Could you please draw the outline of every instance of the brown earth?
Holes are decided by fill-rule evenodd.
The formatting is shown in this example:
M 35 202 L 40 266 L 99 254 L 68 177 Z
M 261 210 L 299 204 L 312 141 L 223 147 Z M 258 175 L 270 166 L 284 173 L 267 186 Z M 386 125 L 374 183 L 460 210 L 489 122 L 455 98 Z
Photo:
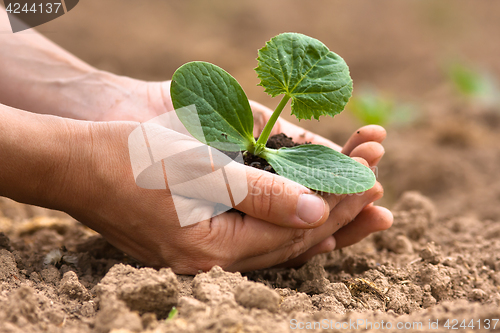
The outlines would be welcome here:
M 418 118 L 410 124 L 390 127 L 385 156 L 377 172 L 387 192 L 382 202 L 394 210 L 395 226 L 350 248 L 316 257 L 300 269 L 270 269 L 247 274 L 227 273 L 217 267 L 193 277 L 174 275 L 168 268 L 158 271 L 143 267 L 105 242 L 102 238 L 66 216 L 2 199 L 0 208 L 0 270 L 0 332 L 276 332 L 292 331 L 293 322 L 320 322 L 334 327 L 326 331 L 362 331 L 362 320 L 372 322 L 367 331 L 399 332 L 398 323 L 413 326 L 414 331 L 447 331 L 446 322 L 462 331 L 485 331 L 489 320 L 491 330 L 500 316 L 500 179 L 497 167 L 500 163 L 500 108 L 483 105 L 456 95 L 442 70 L 447 60 L 457 58 L 479 64 L 500 78 L 500 21 L 497 17 L 500 2 L 376 1 L 320 1 L 310 2 L 288 1 L 153 1 L 137 3 L 114 0 L 87 0 L 63 17 L 39 28 L 50 38 L 97 67 L 133 77 L 155 80 L 169 79 L 176 67 L 190 60 L 211 61 L 231 72 L 240 82 L 251 98 L 273 107 L 277 102 L 264 95 L 253 71 L 257 49 L 272 36 L 282 31 L 297 31 L 316 37 L 344 57 L 350 67 L 356 88 L 368 84 L 402 101 L 414 103 Z M 360 125 L 346 112 L 334 120 L 302 122 L 304 126 L 340 143 Z M 164 321 L 173 305 L 180 311 L 173 319 Z M 334 326 L 359 320 L 358 329 Z M 439 330 L 428 326 L 438 320 Z
M 394 207 L 395 225 L 389 230 L 347 249 L 316 257 L 299 269 L 269 269 L 245 274 L 225 272 L 216 266 L 210 272 L 189 276 L 176 276 L 169 268 L 158 270 L 141 267 L 131 259 L 114 249 L 99 236 L 73 220 L 57 217 L 32 217 L 16 222 L 10 217 L 0 218 L 1 225 L 6 234 L 0 234 L 0 332 L 202 332 L 288 332 L 298 323 L 319 322 L 325 328 L 351 321 L 357 322 L 361 331 L 369 323 L 379 326 L 383 322 L 395 326 L 387 332 L 398 332 L 397 325 L 414 325 L 414 331 L 428 330 L 429 320 L 438 322 L 440 332 L 448 331 L 445 321 L 456 319 L 458 329 L 462 323 L 469 325 L 472 319 L 477 331 L 479 323 L 493 327 L 500 316 L 500 228 L 497 222 L 463 216 L 440 218 L 432 201 L 416 192 L 406 192 Z M 179 312 L 173 319 L 165 320 L 174 305 Z M 2 207 L 15 207 L 20 205 L 3 199 Z M 372 326 L 373 332 L 380 330 Z
M 293 141 L 290 137 L 286 136 L 284 133 L 280 133 L 269 137 L 269 138 L 265 146 L 272 149 L 279 149 L 283 147 L 294 147 L 300 145 Z M 251 166 L 255 168 L 267 171 L 273 173 L 277 173 L 268 162 L 264 159 L 260 157 L 256 156 L 252 154 L 244 154 L 243 158 L 244 160 L 244 164 Z

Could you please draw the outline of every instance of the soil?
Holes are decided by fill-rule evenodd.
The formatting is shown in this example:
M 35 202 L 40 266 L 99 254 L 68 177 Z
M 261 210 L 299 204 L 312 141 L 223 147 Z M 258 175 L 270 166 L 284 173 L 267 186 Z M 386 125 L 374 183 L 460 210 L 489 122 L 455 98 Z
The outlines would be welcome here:
M 98 68 L 145 79 L 158 80 L 169 79 L 176 67 L 190 60 L 208 60 L 226 69 L 238 79 L 250 97 L 272 107 L 277 102 L 266 98 L 260 87 L 255 87 L 255 50 L 273 35 L 285 31 L 298 31 L 317 37 L 340 53 L 350 66 L 356 89 L 365 83 L 415 105 L 416 119 L 404 125 L 389 126 L 386 153 L 377 171 L 386 193 L 381 203 L 394 211 L 394 227 L 343 250 L 316 257 L 298 269 L 269 269 L 245 274 L 225 272 L 218 267 L 195 276 L 175 275 L 168 268 L 157 270 L 144 267 L 116 249 L 92 231 L 63 214 L 0 199 L 0 332 L 291 332 L 294 324 L 319 322 L 330 327 L 324 331 L 413 332 L 448 332 L 453 326 L 461 331 L 482 331 L 491 330 L 500 316 L 500 180 L 499 173 L 500 107 L 482 104 L 455 94 L 440 66 L 450 55 L 482 64 L 492 76 L 500 77 L 499 47 L 500 23 L 497 17 L 500 3 L 415 1 L 345 2 L 321 1 L 321 5 L 311 6 L 308 2 L 270 1 L 258 0 L 240 3 L 224 1 L 152 2 L 139 6 L 132 2 L 87 0 L 61 18 L 39 28 L 48 36 Z M 360 124 L 346 112 L 332 120 L 299 124 L 341 144 Z M 179 313 L 165 321 L 174 305 Z M 309 331 L 323 331 L 317 326 Z
M 350 248 L 315 257 L 300 269 L 268 269 L 245 274 L 225 272 L 217 265 L 208 272 L 190 276 L 175 275 L 169 268 L 157 270 L 141 266 L 109 244 L 98 235 L 77 222 L 66 217 L 28 216 L 21 221 L 8 213 L 24 210 L 22 205 L 2 198 L 2 211 L 8 214 L 0 219 L 3 232 L 0 237 L 0 332 L 217 332 L 290 332 L 295 319 L 303 323 L 320 321 L 325 325 L 360 320 L 396 325 L 402 323 L 429 325 L 429 318 L 440 323 L 440 331 L 448 331 L 443 326 L 448 319 L 457 319 L 459 323 L 481 320 L 482 326 L 490 319 L 500 318 L 500 228 L 496 222 L 468 217 L 440 218 L 432 201 L 417 192 L 406 192 L 393 208 L 395 222 L 392 228 Z M 165 320 L 174 305 L 179 312 L 171 319 Z
M 272 173 L 276 174 L 276 172 L 272 166 L 264 159 L 260 157 L 247 152 L 243 152 L 243 163 L 249 166 Z M 276 149 L 286 147 L 292 147 L 300 145 L 294 142 L 293 139 L 287 136 L 283 132 L 269 137 L 265 147 Z M 234 159 L 238 156 L 239 152 L 234 152 L 220 151 L 235 160 Z M 230 208 L 229 212 L 238 212 L 241 216 L 245 216 L 247 214 L 234 208 Z M 306 142 L 305 144 L 311 144 Z M 256 140 L 259 138 L 255 138 Z
M 287 136 L 283 133 L 281 133 L 269 137 L 269 138 L 265 146 L 272 149 L 279 149 L 285 147 L 294 147 L 300 145 L 294 142 L 291 138 Z M 255 168 L 267 171 L 272 173 L 276 173 L 270 164 L 264 159 L 260 157 L 256 156 L 252 154 L 244 154 L 244 164 L 251 166 Z

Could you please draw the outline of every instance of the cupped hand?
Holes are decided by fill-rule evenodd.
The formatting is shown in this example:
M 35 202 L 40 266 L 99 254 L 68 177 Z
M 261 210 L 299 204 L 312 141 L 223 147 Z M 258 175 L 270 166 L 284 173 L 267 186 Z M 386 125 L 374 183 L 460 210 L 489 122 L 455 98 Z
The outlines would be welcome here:
M 145 263 L 156 266 L 168 265 L 178 272 L 195 273 L 199 269 L 207 269 L 216 264 L 230 270 L 249 270 L 267 267 L 282 263 L 286 265 L 300 265 L 314 255 L 354 244 L 374 232 L 387 229 L 392 223 L 392 215 L 387 209 L 371 204 L 382 196 L 383 190 L 379 183 L 371 190 L 359 195 L 344 196 L 324 195 L 322 201 L 315 200 L 318 196 L 305 196 L 299 205 L 299 198 L 303 194 L 313 194 L 309 190 L 284 178 L 261 171 L 248 169 L 249 197 L 235 207 L 247 214 L 243 217 L 236 213 L 224 213 L 216 217 L 193 226 L 180 228 L 169 192 L 161 194 L 156 190 L 142 190 L 131 182 L 124 193 L 123 203 L 136 196 L 160 200 L 156 205 L 169 222 L 149 211 L 139 210 L 142 215 L 120 226 L 112 227 L 117 219 L 111 216 L 94 219 L 87 219 L 89 224 L 104 235 L 110 242 Z M 376 166 L 385 152 L 381 144 L 385 137 L 385 130 L 379 126 L 365 126 L 354 133 L 343 148 L 320 136 L 307 131 L 280 118 L 271 134 L 284 133 L 299 143 L 306 142 L 326 145 L 371 166 Z M 129 79 L 125 86 L 135 92 L 108 112 L 102 112 L 99 120 L 127 120 L 146 121 L 165 112 L 173 110 L 169 93 L 170 82 L 147 83 Z M 255 121 L 254 133 L 257 137 L 273 111 L 255 102 L 251 102 Z M 121 137 L 121 143 L 115 143 L 122 151 L 126 146 L 125 133 L 132 129 L 114 129 L 108 127 L 109 136 Z M 103 127 L 112 125 L 95 124 L 96 131 L 101 132 Z M 116 210 L 117 204 L 109 208 L 109 216 Z M 164 238 L 149 242 L 148 237 L 157 238 L 160 234 Z M 130 165 L 130 161 L 122 161 L 124 166 Z M 182 254 L 172 248 L 182 249 Z M 134 203 L 137 199 L 130 202 L 130 208 Z M 131 219 L 122 217 L 123 222 Z M 146 200 L 144 204 L 150 207 Z
M 336 144 L 327 139 L 293 124 L 283 119 L 279 118 L 271 134 L 284 133 L 298 143 L 310 142 L 314 144 L 321 144 L 341 152 L 351 157 L 363 159 L 362 163 L 372 168 L 376 167 L 385 152 L 381 142 L 386 138 L 386 132 L 383 127 L 375 125 L 364 126 L 351 135 L 349 139 L 343 147 Z M 393 219 L 392 213 L 384 207 L 376 206 L 371 202 L 363 208 L 353 220 L 337 230 L 331 237 L 327 237 L 322 241 L 301 255 L 285 263 L 284 266 L 296 266 L 304 263 L 316 254 L 328 252 L 355 244 L 375 232 L 386 230 L 392 225 Z M 272 114 L 271 109 L 251 100 L 251 105 L 254 116 L 254 135 L 258 136 Z M 352 201 L 352 197 L 347 197 L 342 201 Z M 332 210 L 330 216 L 336 213 Z M 378 182 L 377 187 L 381 187 Z
M 180 227 L 171 192 L 167 190 L 151 190 L 138 187 L 134 180 L 128 152 L 128 136 L 137 127 L 137 123 L 111 122 L 107 123 L 88 123 L 93 148 L 80 161 L 91 160 L 89 165 L 71 165 L 71 175 L 82 175 L 71 188 L 80 190 L 79 201 L 66 210 L 78 220 L 99 232 L 111 243 L 142 262 L 154 266 L 170 266 L 176 273 L 194 274 L 201 270 L 209 270 L 214 264 L 231 271 L 246 271 L 268 267 L 285 262 L 315 248 L 356 217 L 364 207 L 382 196 L 382 189 L 378 184 L 372 189 L 362 194 L 344 198 L 340 196 L 327 196 L 321 198 L 308 189 L 284 178 L 261 170 L 245 166 L 247 173 L 249 194 L 236 208 L 246 213 L 245 217 L 237 212 L 226 212 L 214 217 L 186 227 Z M 333 249 L 333 244 L 329 244 L 328 249 Z

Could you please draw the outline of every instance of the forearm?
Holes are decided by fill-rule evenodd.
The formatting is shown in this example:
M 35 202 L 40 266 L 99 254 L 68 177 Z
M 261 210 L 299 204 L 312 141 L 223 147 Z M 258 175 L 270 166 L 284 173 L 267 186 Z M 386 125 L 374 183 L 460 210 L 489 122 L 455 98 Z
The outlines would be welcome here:
M 77 131 L 74 125 L 78 122 L 57 117 L 33 114 L 8 107 L 0 104 L 0 195 L 8 197 L 20 202 L 38 205 L 50 208 L 61 209 L 67 208 L 58 203 L 57 197 L 64 186 L 68 166 L 78 163 L 77 159 L 85 158 L 84 154 L 79 152 L 78 147 L 84 145 L 84 131 Z
M 77 119 L 98 120 L 106 113 L 122 101 L 126 100 L 138 83 L 134 80 L 121 77 L 95 69 L 64 50 L 33 30 L 28 34 L 11 34 L 7 15 L 4 9 L 0 7 L 0 33 L 0 71 L 0 103 L 20 109 L 38 113 L 50 114 Z

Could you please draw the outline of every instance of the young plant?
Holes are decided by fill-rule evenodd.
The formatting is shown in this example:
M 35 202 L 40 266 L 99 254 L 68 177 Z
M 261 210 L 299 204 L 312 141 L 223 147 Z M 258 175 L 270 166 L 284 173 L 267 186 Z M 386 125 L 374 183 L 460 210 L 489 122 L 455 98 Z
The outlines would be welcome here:
M 395 99 L 372 90 L 365 89 L 352 97 L 348 103 L 347 108 L 363 125 L 374 124 L 385 126 L 390 125 L 399 125 L 409 123 L 415 119 L 415 113 L 412 105 L 398 103 Z
M 264 158 L 278 174 L 314 190 L 327 193 L 346 194 L 364 192 L 375 185 L 375 174 L 368 168 L 345 155 L 323 145 L 308 144 L 290 148 L 272 149 L 265 147 L 272 129 L 285 106 L 290 99 L 292 114 L 299 119 L 318 119 L 322 115 L 334 116 L 343 110 L 352 93 L 352 82 L 347 65 L 341 57 L 331 51 L 321 42 L 313 38 L 297 33 L 285 33 L 272 38 L 258 53 L 258 66 L 255 70 L 265 91 L 272 96 L 284 95 L 256 142 L 253 136 L 253 116 L 248 99 L 238 82 L 228 73 L 215 65 L 204 62 L 190 62 L 177 69 L 172 78 L 171 89 L 171 97 L 178 117 L 190 133 L 197 139 L 215 148 L 223 150 L 240 150 Z
M 459 62 L 454 62 L 449 65 L 447 69 L 448 75 L 456 90 L 463 96 L 474 101 L 478 101 L 488 105 L 498 105 L 500 104 L 498 87 L 493 77 L 472 67 Z
M 178 311 L 176 307 L 174 306 L 169 313 L 166 319 L 165 320 L 165 321 L 169 321 L 175 319 L 177 315 Z

